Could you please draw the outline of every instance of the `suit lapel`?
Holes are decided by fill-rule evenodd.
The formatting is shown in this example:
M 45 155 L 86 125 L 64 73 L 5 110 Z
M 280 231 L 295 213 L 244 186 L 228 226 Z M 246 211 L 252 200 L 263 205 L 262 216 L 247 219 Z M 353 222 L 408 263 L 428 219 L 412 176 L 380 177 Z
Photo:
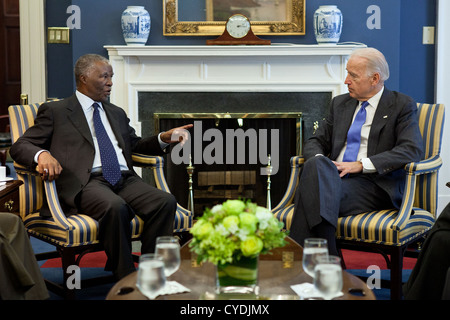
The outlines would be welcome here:
M 68 114 L 69 121 L 73 123 L 75 127 L 86 140 L 94 147 L 93 139 L 84 113 L 82 108 L 75 95 L 71 97 L 71 98 L 67 107 L 69 113 Z
M 340 114 L 342 118 L 341 122 L 343 126 L 345 137 L 347 134 L 348 130 L 349 130 L 353 120 L 353 116 L 357 107 L 359 103 L 358 101 L 353 99 L 346 102 L 345 107 Z
M 381 131 L 386 124 L 389 120 L 392 112 L 392 107 L 393 103 L 391 90 L 390 91 L 385 88 L 382 96 L 377 107 L 373 120 L 369 136 L 368 143 L 368 155 L 374 154 Z
M 123 139 L 122 134 L 120 130 L 120 125 L 118 117 L 116 117 L 110 105 L 104 102 L 105 103 L 102 103 L 103 106 L 109 122 L 116 138 L 120 147 L 124 150 L 125 150 L 125 143 Z

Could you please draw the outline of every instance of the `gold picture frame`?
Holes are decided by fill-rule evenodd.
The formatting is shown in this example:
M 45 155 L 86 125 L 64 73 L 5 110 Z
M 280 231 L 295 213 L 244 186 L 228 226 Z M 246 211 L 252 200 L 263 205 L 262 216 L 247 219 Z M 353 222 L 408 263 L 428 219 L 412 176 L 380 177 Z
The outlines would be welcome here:
M 226 19 L 222 21 L 214 21 L 214 0 L 206 0 L 205 5 L 206 17 L 204 21 L 179 21 L 178 16 L 178 12 L 179 8 L 178 4 L 178 0 L 163 0 L 163 32 L 164 36 L 214 36 L 221 35 L 224 30 Z M 305 0 L 278 0 L 278 2 L 282 2 L 285 6 L 286 15 L 283 19 L 275 20 L 281 18 L 276 16 L 273 19 L 266 21 L 251 20 L 252 30 L 257 35 L 305 35 Z M 230 15 L 237 12 L 234 10 Z

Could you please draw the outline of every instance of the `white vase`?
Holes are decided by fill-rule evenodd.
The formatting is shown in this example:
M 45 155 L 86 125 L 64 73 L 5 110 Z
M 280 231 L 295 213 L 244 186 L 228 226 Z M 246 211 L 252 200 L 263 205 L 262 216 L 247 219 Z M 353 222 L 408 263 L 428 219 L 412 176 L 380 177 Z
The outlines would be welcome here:
M 314 14 L 314 28 L 316 40 L 319 44 L 334 44 L 338 43 L 342 30 L 343 21 L 343 17 L 341 12 L 336 5 L 326 5 L 318 7 Z
M 128 6 L 126 10 L 123 11 L 121 18 L 122 29 L 124 38 L 127 45 L 144 46 L 146 43 L 150 32 L 151 22 L 150 16 L 147 10 L 142 6 Z

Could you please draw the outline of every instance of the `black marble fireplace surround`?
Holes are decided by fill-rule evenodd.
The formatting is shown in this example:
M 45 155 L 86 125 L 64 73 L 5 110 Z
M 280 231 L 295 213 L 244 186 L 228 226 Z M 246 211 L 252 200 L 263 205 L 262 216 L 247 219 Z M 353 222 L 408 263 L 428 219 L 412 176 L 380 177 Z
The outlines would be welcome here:
M 331 98 L 331 92 L 172 92 L 138 92 L 138 114 L 143 138 L 155 134 L 155 113 L 263 113 L 302 113 L 302 135 L 303 141 L 311 135 L 314 129 L 314 122 L 321 120 L 328 109 Z M 280 130 L 279 161 L 279 166 L 277 174 L 271 176 L 271 192 L 272 208 L 277 204 L 285 192 L 290 172 L 289 159 L 296 154 L 296 140 L 295 119 L 257 119 L 244 121 L 244 130 L 250 126 L 256 128 L 276 128 Z M 185 164 L 176 165 L 172 163 L 169 156 L 165 156 L 165 166 L 166 178 L 170 189 L 182 206 L 187 207 L 188 197 L 188 177 Z M 262 206 L 266 206 L 266 194 L 267 176 L 258 174 L 262 165 L 218 165 L 194 164 L 194 196 L 197 179 L 197 173 L 201 171 L 240 170 L 257 170 L 256 179 L 255 202 Z M 168 119 L 159 121 L 161 131 L 187 123 L 194 123 L 195 119 Z M 231 128 L 235 126 L 236 120 L 221 121 L 220 128 Z M 214 125 L 214 120 L 203 120 L 202 125 L 203 131 Z M 150 172 L 144 170 L 143 177 L 147 180 L 152 180 Z M 196 206 L 195 216 L 201 214 Z M 206 206 L 210 206 L 216 203 L 211 203 Z

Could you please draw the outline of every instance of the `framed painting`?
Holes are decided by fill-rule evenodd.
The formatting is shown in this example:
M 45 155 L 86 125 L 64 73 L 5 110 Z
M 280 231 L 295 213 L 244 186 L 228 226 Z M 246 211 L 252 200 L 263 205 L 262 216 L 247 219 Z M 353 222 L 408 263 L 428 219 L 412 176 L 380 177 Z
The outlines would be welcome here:
M 305 0 L 192 0 L 188 1 L 184 0 L 163 0 L 163 9 L 164 13 L 163 32 L 164 36 L 212 36 L 222 34 L 227 20 L 230 16 L 236 13 L 240 13 L 246 15 L 250 20 L 253 32 L 257 35 L 305 35 Z

